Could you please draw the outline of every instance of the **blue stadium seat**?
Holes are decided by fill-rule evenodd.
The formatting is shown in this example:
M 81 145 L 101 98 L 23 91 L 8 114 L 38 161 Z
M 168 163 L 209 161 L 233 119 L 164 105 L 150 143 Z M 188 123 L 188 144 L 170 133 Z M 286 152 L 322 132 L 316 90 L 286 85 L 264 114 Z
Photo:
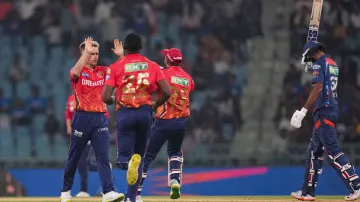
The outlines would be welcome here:
M 37 157 L 42 160 L 48 160 L 53 159 L 53 155 L 49 146 L 49 142 L 48 137 L 47 135 L 42 135 L 38 137 L 36 143 L 36 149 Z
M 234 135 L 234 128 L 232 124 L 223 124 L 222 129 L 222 135 L 223 139 L 227 141 L 231 141 Z
M 56 145 L 55 150 L 55 158 L 58 160 L 66 160 L 68 155 L 69 145 L 64 137 L 59 135 L 56 135 L 55 138 Z
M 192 108 L 197 109 L 201 109 L 204 104 L 206 100 L 206 92 L 196 91 L 192 94 L 192 100 L 194 101 L 192 101 L 194 106 L 192 106 Z
M 44 38 L 37 36 L 38 37 L 33 37 L 30 41 L 31 46 L 29 47 L 33 47 L 33 50 L 31 52 L 30 69 L 31 67 L 32 72 L 43 73 L 43 68 L 45 64 L 47 56 L 46 45 Z
M 46 47 L 46 42 L 44 37 L 38 36 L 36 36 L 30 39 L 30 47 L 33 47 L 34 48 L 33 53 L 36 53 L 38 49 L 45 49 Z
M 166 33 L 166 22 L 168 18 L 166 14 L 167 13 L 161 12 L 163 11 L 158 11 L 156 17 L 157 15 L 157 22 L 158 22 L 157 26 L 158 34 L 163 35 L 167 34 Z
M 70 70 L 76 63 L 77 62 L 75 58 L 71 57 L 66 60 L 64 65 L 59 70 L 59 72 L 61 76 L 61 80 L 65 83 L 69 83 L 69 74 Z
M 11 68 L 13 60 L 14 55 L 13 51 L 11 47 L 0 47 L 1 51 L 0 49 L 0 78 L 2 79 L 6 79 L 8 75 L 8 70 Z
M 0 47 L 6 48 L 11 47 L 11 37 L 8 35 L 2 35 L 0 38 Z
M 1 128 L 0 131 L 0 159 L 5 158 L 10 158 L 14 156 L 13 137 L 10 130 L 10 128 L 6 129 L 5 128 Z
M 29 131 L 29 127 L 23 126 L 16 126 L 15 129 L 16 127 L 15 133 L 16 137 L 26 136 L 28 137 L 30 136 Z
M 63 65 L 64 65 L 64 56 L 62 47 L 54 47 L 50 49 L 49 57 L 48 58 L 46 71 L 47 73 L 47 78 L 51 79 L 52 77 L 56 77 L 57 80 L 58 78 L 58 77 Z
M 23 42 L 23 40 L 22 36 L 14 36 L 16 37 L 12 37 L 12 41 L 13 45 L 16 49 L 22 46 Z
M 170 41 L 171 41 L 175 44 L 181 44 L 179 33 L 180 33 L 180 28 L 179 24 L 173 23 L 169 23 L 166 27 L 166 35 Z M 182 48 L 177 46 L 175 46 L 180 49 Z
M 22 47 L 18 47 L 16 51 L 20 56 L 22 59 L 23 60 L 27 63 L 29 56 L 29 52 L 27 47 L 25 46 L 20 46 Z
M 34 133 L 35 136 L 42 136 L 44 133 L 44 127 L 46 119 L 45 115 L 44 115 L 38 114 L 40 115 L 36 115 L 32 117 L 32 121 Z
M 0 89 L 1 87 L 4 93 L 5 97 L 12 97 L 12 87 L 10 83 L 8 82 L 2 82 L 0 85 Z
M 162 45 L 162 48 L 166 47 L 165 46 L 165 40 L 163 36 L 159 35 L 153 35 L 151 38 L 151 49 L 154 49 L 156 44 L 159 43 Z
M 18 127 L 20 126 L 16 127 L 16 135 L 18 143 L 17 154 L 17 158 L 22 159 L 26 158 L 30 158 L 31 154 L 31 150 L 32 144 L 29 132 L 29 129 L 26 127 Z
M 186 46 L 185 51 L 185 57 L 187 61 L 191 64 L 195 64 L 198 50 L 197 51 L 197 47 L 196 45 L 192 43 L 188 43 Z
M 23 99 L 25 99 L 29 97 L 30 95 L 30 87 L 28 82 L 24 81 L 24 82 L 17 83 L 17 96 L 18 96 Z
M 198 158 L 202 158 L 207 155 L 208 155 L 210 149 L 208 145 L 198 144 L 200 145 L 197 145 L 194 151 L 194 156 L 196 156 Z

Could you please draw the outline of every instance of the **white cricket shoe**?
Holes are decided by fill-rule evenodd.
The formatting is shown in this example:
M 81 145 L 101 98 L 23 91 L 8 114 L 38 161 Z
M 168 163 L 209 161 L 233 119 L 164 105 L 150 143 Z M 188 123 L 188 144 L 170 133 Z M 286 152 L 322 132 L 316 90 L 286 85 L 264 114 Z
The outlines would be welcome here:
M 102 202 L 119 202 L 123 200 L 125 198 L 124 194 L 115 192 L 114 191 L 110 191 L 112 192 L 109 192 L 103 195 L 103 199 Z
M 360 190 L 355 190 L 355 192 L 350 194 L 351 195 L 347 196 L 344 197 L 345 201 L 353 201 L 359 198 L 360 196 Z
M 89 193 L 81 191 L 82 192 L 80 192 L 75 196 L 81 198 L 85 198 L 90 197 Z
M 61 201 L 62 202 L 71 202 L 72 196 L 71 195 L 71 191 L 69 190 L 70 191 L 62 192 L 61 193 L 61 197 L 60 195 Z
M 136 202 L 143 202 L 141 198 L 141 195 L 137 195 L 136 198 Z
M 315 201 L 315 197 L 311 196 L 308 194 L 306 196 L 302 196 L 302 191 L 300 190 L 296 192 L 292 192 L 291 195 L 293 198 L 298 200 L 305 201 Z

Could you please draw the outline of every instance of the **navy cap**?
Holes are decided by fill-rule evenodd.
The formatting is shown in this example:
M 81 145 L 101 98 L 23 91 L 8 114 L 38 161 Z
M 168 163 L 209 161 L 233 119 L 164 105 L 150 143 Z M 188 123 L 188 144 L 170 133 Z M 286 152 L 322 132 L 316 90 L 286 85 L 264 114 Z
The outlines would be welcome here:
M 315 41 L 310 41 L 306 43 L 303 48 L 303 54 L 312 53 L 316 50 L 321 46 L 323 45 L 319 42 Z

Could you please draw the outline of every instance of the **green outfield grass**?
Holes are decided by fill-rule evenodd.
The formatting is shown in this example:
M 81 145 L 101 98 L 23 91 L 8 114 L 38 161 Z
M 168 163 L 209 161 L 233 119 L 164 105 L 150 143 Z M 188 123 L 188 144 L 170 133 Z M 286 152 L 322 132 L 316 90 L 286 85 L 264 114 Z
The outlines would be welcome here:
M 207 202 L 205 201 L 212 202 L 247 202 L 256 201 L 254 202 L 263 201 L 271 201 L 278 202 L 285 201 L 283 202 L 292 201 L 298 201 L 293 199 L 289 196 L 223 196 L 225 197 L 217 196 L 190 196 L 182 197 L 176 200 L 173 200 L 168 197 L 159 197 L 151 196 L 149 197 L 143 197 L 143 202 Z M 52 198 L 30 197 L 24 197 L 2 198 L 0 196 L 0 202 L 60 202 L 60 198 Z M 316 201 L 324 201 L 333 202 L 344 201 L 342 196 L 318 196 Z M 93 197 L 85 199 L 74 198 L 72 202 L 101 202 L 101 197 Z

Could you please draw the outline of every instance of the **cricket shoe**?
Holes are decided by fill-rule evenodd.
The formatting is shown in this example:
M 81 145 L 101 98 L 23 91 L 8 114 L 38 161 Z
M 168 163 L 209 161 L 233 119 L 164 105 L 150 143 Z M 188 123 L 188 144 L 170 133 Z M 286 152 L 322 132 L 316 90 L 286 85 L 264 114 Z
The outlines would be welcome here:
M 71 195 L 71 191 L 69 190 L 70 191 L 62 192 L 61 193 L 61 197 L 60 195 L 61 201 L 62 202 L 71 202 L 72 196 Z
M 138 169 L 141 162 L 141 156 L 138 154 L 134 154 L 131 158 L 129 162 L 127 173 L 127 180 L 129 185 L 135 185 L 138 179 Z
M 141 198 L 141 195 L 137 195 L 136 198 L 136 202 L 143 202 Z M 128 197 L 126 201 L 123 200 L 123 201 L 120 202 L 131 202 L 129 198 Z
M 143 202 L 141 198 L 141 195 L 137 195 L 136 198 L 136 202 Z
M 176 199 L 180 198 L 181 195 L 180 190 L 180 186 L 179 182 L 175 179 L 172 179 L 170 182 L 170 189 L 171 187 L 170 198 L 172 199 Z
M 352 201 L 357 200 L 360 196 L 360 190 L 355 190 L 353 194 L 352 192 L 349 196 L 346 196 L 344 197 L 345 201 Z
M 302 191 L 300 190 L 296 192 L 292 192 L 291 195 L 293 198 L 298 200 L 305 201 L 315 201 L 315 197 L 312 196 L 308 194 L 305 196 L 302 195 Z
M 76 195 L 76 197 L 81 198 L 85 198 L 90 197 L 89 193 L 82 191 L 80 192 Z
M 120 202 L 125 198 L 124 194 L 115 192 L 114 191 L 110 191 L 112 192 L 109 192 L 103 195 L 103 199 L 102 202 Z

